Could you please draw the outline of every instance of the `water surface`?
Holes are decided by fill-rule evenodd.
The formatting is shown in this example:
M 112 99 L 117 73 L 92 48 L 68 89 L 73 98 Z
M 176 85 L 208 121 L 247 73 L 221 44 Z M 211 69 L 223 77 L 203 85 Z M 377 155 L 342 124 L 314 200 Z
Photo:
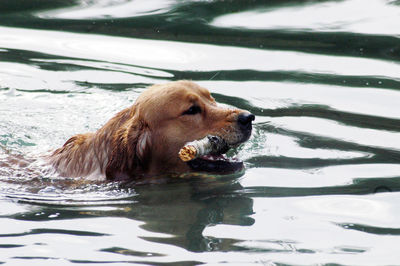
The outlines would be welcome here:
M 58 0 L 10 1 L 0 2 L 0 262 L 9 265 L 68 265 L 72 264 L 161 265 L 235 264 L 240 265 L 399 265 L 398 247 L 400 243 L 400 107 L 400 28 L 396 25 L 400 14 L 399 1 L 382 0 L 302 1 L 132 1 L 126 0 L 66 1 Z M 235 151 L 245 162 L 246 172 L 233 176 L 178 179 L 159 184 L 88 183 L 51 177 L 43 166 L 32 162 L 41 155 L 60 146 L 72 135 L 97 129 L 117 112 L 130 105 L 148 85 L 188 78 L 209 89 L 219 103 L 249 110 L 257 116 L 251 139 Z M 18 163 L 8 163 L 14 157 Z

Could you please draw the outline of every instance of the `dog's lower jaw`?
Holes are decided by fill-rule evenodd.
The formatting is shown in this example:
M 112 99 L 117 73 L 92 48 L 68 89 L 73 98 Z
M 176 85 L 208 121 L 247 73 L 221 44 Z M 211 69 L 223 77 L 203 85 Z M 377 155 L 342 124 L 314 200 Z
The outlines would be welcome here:
M 244 167 L 244 165 L 242 161 L 231 162 L 223 160 L 209 160 L 201 158 L 198 158 L 187 163 L 192 169 L 192 171 L 201 172 L 211 173 L 216 174 L 228 174 L 235 173 L 242 170 Z

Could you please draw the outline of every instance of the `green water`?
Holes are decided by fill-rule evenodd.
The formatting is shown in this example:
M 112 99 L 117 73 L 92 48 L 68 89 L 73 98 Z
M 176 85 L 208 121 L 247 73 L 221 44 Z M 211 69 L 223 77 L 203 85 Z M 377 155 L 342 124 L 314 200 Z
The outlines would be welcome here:
M 219 265 L 400 265 L 399 245 L 400 241 L 400 52 L 399 1 L 389 0 L 299 1 L 256 1 L 102 0 L 84 1 L 44 0 L 20 1 L 2 0 L 0 4 L 0 265 L 55 265 L 98 264 L 121 265 Z M 72 135 L 97 129 L 118 111 L 130 105 L 148 85 L 181 79 L 190 79 L 209 89 L 219 103 L 249 110 L 256 115 L 253 135 L 249 141 L 235 151 L 245 162 L 246 171 L 239 175 L 198 179 L 174 180 L 168 183 L 136 186 L 129 184 L 78 184 L 46 175 L 42 166 L 34 163 L 29 166 L 9 164 L 10 157 L 32 159 L 60 146 Z

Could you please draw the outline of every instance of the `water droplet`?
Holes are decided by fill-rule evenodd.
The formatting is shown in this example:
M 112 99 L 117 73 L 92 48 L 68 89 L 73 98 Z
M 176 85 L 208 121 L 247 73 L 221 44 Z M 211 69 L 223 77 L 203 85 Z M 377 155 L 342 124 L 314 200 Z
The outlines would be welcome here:
M 49 218 L 56 218 L 61 214 L 59 213 L 54 213 L 56 214 L 52 214 L 47 217 Z

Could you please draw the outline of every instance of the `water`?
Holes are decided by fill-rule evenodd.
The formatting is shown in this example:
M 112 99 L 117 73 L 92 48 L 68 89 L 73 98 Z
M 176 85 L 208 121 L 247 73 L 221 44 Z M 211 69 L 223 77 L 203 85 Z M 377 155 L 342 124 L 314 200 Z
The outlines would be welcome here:
M 118 265 L 195 265 L 199 264 L 282 265 L 338 264 L 343 265 L 399 265 L 400 205 L 400 54 L 399 1 L 388 0 L 298 1 L 138 1 L 85 0 L 68 1 L 40 0 L 34 1 L 1 1 L 0 9 L 0 262 L 9 265 L 63 265 L 95 263 Z M 161 184 L 143 185 L 81 182 L 50 178 L 41 165 L 27 165 L 40 155 L 60 146 L 72 135 L 95 130 L 121 109 L 130 105 L 148 85 L 180 79 L 191 79 L 210 90 L 218 102 L 249 110 L 257 116 L 252 138 L 236 151 L 246 164 L 246 172 L 235 176 L 181 179 Z M 11 156 L 18 163 L 8 164 Z

